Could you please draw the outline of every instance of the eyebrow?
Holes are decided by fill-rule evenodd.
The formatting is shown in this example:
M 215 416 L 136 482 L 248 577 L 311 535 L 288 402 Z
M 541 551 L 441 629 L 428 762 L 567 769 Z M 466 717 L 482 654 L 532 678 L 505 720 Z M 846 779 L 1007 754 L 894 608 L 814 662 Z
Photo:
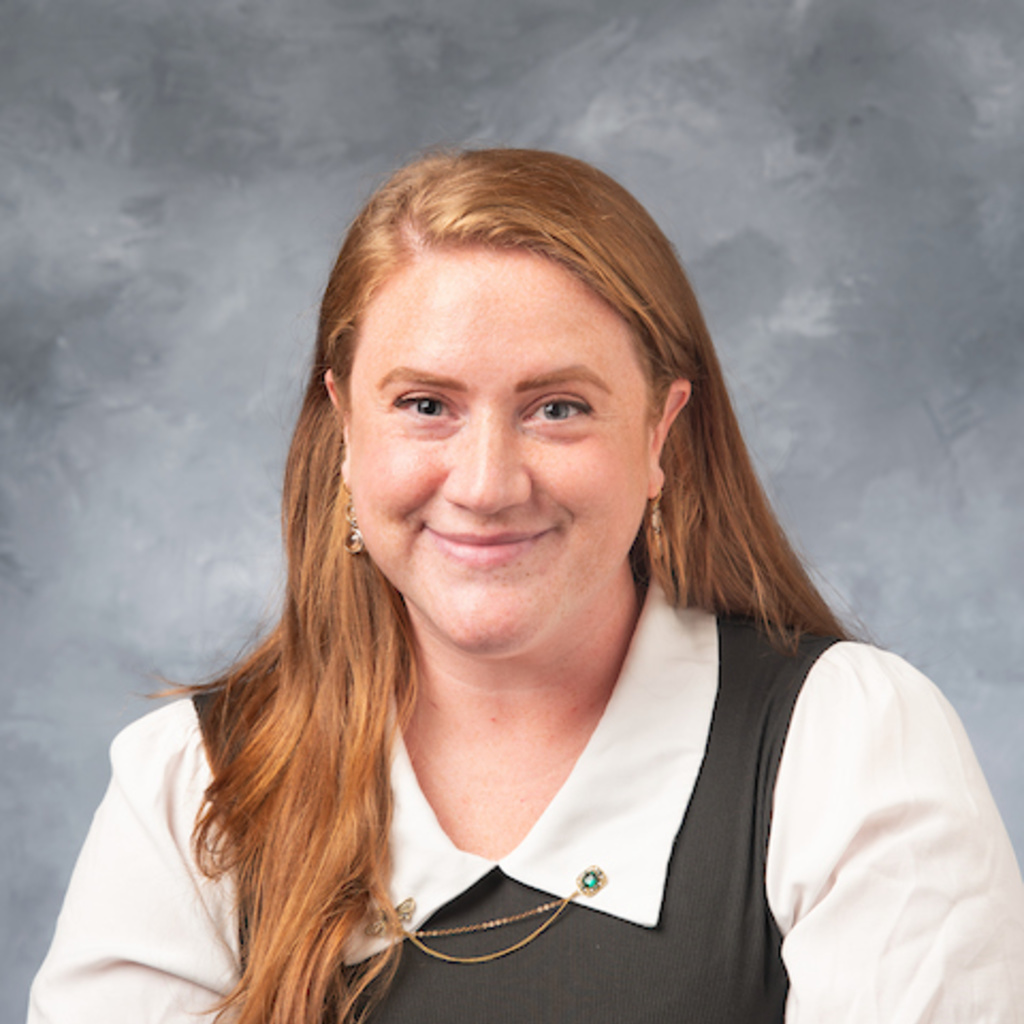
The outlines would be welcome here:
M 380 381 L 378 387 L 382 390 L 391 384 L 397 382 L 422 385 L 463 392 L 467 390 L 466 385 L 457 379 L 409 367 L 401 366 L 391 369 Z
M 518 394 L 575 381 L 584 381 L 609 394 L 611 390 L 607 383 L 596 373 L 582 364 L 575 364 L 561 369 L 522 380 L 515 385 L 515 390 Z M 410 367 L 401 366 L 391 369 L 381 380 L 378 386 L 381 390 L 396 382 L 412 383 L 462 392 L 467 390 L 466 384 L 456 378 L 449 377 Z
M 538 390 L 546 387 L 578 381 L 582 381 L 590 384 L 607 393 L 611 394 L 611 389 L 601 377 L 589 368 L 581 364 L 575 364 L 565 368 L 524 380 L 516 384 L 515 391 L 520 392 Z

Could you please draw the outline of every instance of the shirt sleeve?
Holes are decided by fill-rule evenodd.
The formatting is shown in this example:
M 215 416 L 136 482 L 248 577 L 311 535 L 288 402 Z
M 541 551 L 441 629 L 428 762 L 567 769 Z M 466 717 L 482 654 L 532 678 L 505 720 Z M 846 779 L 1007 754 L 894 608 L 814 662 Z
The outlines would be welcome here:
M 50 950 L 34 982 L 30 998 L 28 1024 L 203 1024 L 214 1019 L 213 1005 L 233 987 L 238 975 L 237 934 L 232 893 L 225 881 L 212 882 L 199 872 L 191 852 L 191 833 L 210 775 L 196 715 L 190 701 L 177 701 L 150 714 L 121 732 L 111 747 L 112 778 L 74 870 Z
M 937 688 L 900 658 L 861 644 L 841 643 L 829 650 L 813 668 L 797 701 L 778 773 L 766 872 L 769 904 L 783 934 L 782 954 L 790 979 L 786 1024 L 1002 1024 L 1024 1021 L 1024 889 L 1012 848 L 960 721 Z

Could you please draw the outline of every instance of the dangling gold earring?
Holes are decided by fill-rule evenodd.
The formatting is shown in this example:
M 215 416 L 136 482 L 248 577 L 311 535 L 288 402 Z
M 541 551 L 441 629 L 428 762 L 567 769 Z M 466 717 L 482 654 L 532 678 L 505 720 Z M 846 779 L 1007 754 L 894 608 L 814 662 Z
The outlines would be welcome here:
M 361 553 L 365 550 L 364 539 L 358 524 L 351 495 L 350 494 L 345 512 L 348 525 L 348 531 L 345 542 L 346 551 L 353 555 Z
M 661 500 L 662 492 L 659 490 L 658 494 L 653 498 L 650 508 L 650 529 L 654 537 L 654 543 L 660 548 L 662 542 L 663 524 L 661 509 Z

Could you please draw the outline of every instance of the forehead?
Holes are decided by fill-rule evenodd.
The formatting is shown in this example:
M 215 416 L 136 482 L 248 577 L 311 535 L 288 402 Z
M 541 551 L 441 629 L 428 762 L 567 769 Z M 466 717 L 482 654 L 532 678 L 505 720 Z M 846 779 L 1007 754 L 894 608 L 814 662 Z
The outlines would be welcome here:
M 355 365 L 403 357 L 465 359 L 501 356 L 520 359 L 580 357 L 621 369 L 627 364 L 643 373 L 632 331 L 623 318 L 573 273 L 551 259 L 522 250 L 496 250 L 478 246 L 422 252 L 386 280 L 365 308 L 357 326 Z

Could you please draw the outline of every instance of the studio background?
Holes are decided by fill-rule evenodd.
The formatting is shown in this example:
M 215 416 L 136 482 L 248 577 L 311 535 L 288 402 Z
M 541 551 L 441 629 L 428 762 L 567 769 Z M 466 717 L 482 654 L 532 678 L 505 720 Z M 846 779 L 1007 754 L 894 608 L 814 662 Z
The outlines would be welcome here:
M 144 712 L 161 678 L 194 682 L 231 658 L 274 613 L 280 586 L 278 503 L 283 458 L 314 334 L 317 299 L 346 223 L 381 176 L 416 151 L 435 144 L 514 145 L 562 150 L 598 164 L 640 197 L 676 244 L 706 309 L 757 463 L 785 522 L 841 607 L 878 642 L 905 655 L 939 684 L 963 717 L 1019 853 L 1024 853 L 1024 544 L 1021 509 L 1024 498 L 1024 10 L 1018 0 L 892 4 L 877 0 L 425 0 L 176 3 L 163 0 L 9 0 L 0 5 L 0 746 L 0 1024 L 23 1021 L 28 983 L 45 952 L 73 861 L 108 778 L 107 745 L 118 729 Z

